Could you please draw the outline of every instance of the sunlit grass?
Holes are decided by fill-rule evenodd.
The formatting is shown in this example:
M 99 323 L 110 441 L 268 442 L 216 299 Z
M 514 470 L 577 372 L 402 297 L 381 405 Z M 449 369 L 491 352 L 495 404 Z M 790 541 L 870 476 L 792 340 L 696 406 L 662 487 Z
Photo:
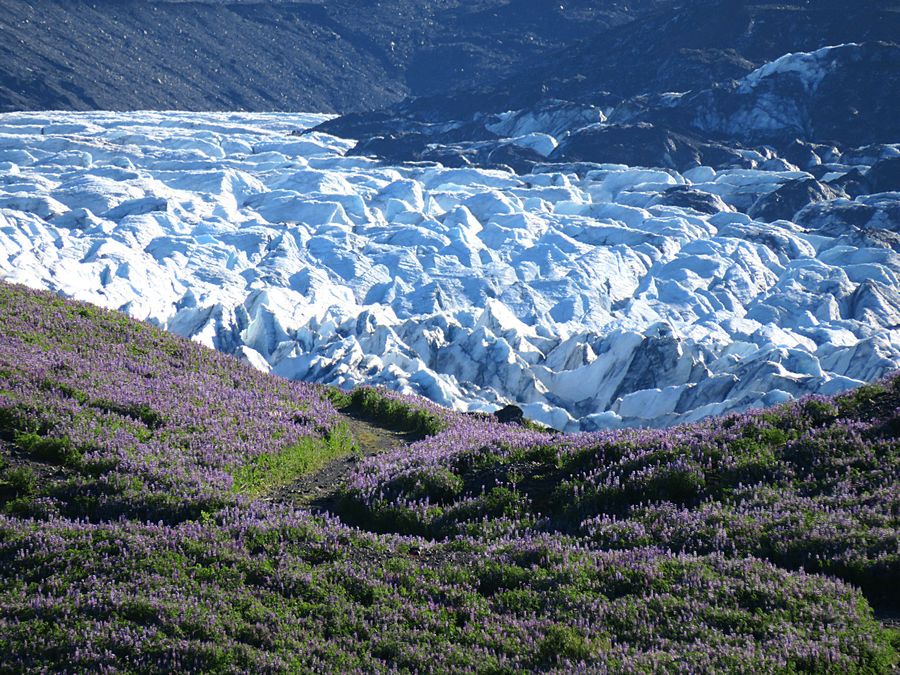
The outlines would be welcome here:
M 236 470 L 233 475 L 233 492 L 253 497 L 258 497 L 290 484 L 299 478 L 322 469 L 332 461 L 357 452 L 358 448 L 347 425 L 342 423 L 337 425 L 322 438 L 312 437 L 304 438 L 286 447 L 281 452 L 264 454 Z

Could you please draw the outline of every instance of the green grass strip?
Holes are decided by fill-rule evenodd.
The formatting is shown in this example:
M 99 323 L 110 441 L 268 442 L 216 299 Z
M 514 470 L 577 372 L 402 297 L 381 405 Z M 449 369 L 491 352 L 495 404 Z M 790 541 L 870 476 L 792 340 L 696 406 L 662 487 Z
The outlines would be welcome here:
M 349 428 L 346 424 L 341 423 L 328 432 L 324 438 L 307 437 L 277 453 L 261 455 L 233 473 L 233 492 L 251 497 L 258 497 L 290 484 L 300 477 L 320 470 L 333 460 L 357 452 L 357 448 Z

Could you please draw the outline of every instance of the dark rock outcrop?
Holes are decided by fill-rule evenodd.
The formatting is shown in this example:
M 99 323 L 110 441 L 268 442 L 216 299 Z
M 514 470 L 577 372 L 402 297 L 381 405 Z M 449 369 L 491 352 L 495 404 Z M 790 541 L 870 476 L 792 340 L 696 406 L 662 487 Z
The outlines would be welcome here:
M 852 198 L 862 195 L 869 194 L 872 190 L 871 186 L 865 175 L 857 167 L 841 176 L 832 180 L 827 183 L 833 189 L 843 192 Z
M 711 214 L 732 210 L 720 197 L 688 186 L 676 186 L 666 190 L 661 196 L 654 199 L 652 203 L 691 209 L 700 213 Z
M 702 164 L 701 144 L 694 139 L 645 123 L 630 125 L 595 125 L 576 131 L 564 139 L 550 157 L 550 161 L 567 162 L 619 163 L 635 166 L 655 166 L 676 169 L 685 169 Z
M 900 156 L 882 160 L 873 165 L 865 176 L 872 193 L 891 192 L 900 192 Z
M 790 181 L 774 191 L 759 198 L 748 211 L 748 215 L 754 218 L 770 222 L 777 220 L 791 220 L 798 211 L 810 204 L 845 197 L 844 193 L 838 191 L 833 187 L 823 184 L 811 178 Z
M 506 424 L 524 424 L 525 419 L 523 410 L 518 406 L 511 404 L 509 404 L 493 413 L 499 422 Z
M 812 169 L 813 167 L 821 165 L 822 161 L 820 156 L 817 152 L 817 147 L 815 144 L 803 141 L 799 139 L 795 140 L 783 148 L 781 154 L 782 158 L 794 164 L 800 168 L 806 170 Z
M 860 248 L 890 248 L 900 254 L 900 201 L 890 196 L 881 197 L 875 194 L 855 201 L 841 200 L 833 202 L 822 202 L 811 204 L 799 211 L 794 218 L 798 224 L 818 234 L 843 239 L 847 244 Z

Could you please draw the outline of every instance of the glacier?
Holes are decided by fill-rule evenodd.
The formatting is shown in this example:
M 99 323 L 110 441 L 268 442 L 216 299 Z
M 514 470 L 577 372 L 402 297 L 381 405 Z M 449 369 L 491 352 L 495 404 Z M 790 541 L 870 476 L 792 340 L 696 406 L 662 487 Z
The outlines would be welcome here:
M 609 164 L 545 164 L 522 176 L 502 169 L 450 168 L 434 162 L 387 163 L 350 153 L 357 141 L 308 130 L 329 118 L 321 114 L 53 112 L 0 114 L 0 278 L 127 312 L 282 376 L 336 385 L 379 384 L 461 410 L 490 411 L 514 402 L 531 418 L 564 431 L 669 425 L 813 394 L 836 394 L 900 367 L 900 193 L 889 192 L 811 202 L 789 218 L 766 222 L 764 205 L 790 186 L 816 179 L 804 168 L 759 156 L 758 168 L 655 169 Z M 514 143 L 549 155 L 558 144 L 552 124 L 535 124 L 511 113 L 497 121 Z M 900 145 L 884 145 L 846 161 L 830 158 L 829 171 L 838 177 L 900 155 Z M 588 110 L 584 122 L 602 121 L 602 114 Z

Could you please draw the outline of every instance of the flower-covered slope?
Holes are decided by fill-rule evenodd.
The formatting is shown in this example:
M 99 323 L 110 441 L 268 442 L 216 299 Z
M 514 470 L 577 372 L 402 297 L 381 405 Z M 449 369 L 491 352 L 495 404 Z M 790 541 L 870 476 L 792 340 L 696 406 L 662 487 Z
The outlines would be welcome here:
M 785 567 L 835 574 L 862 586 L 881 603 L 900 604 L 896 580 L 900 575 L 900 379 L 893 377 L 832 399 L 815 397 L 773 408 L 670 429 L 570 435 L 524 432 L 513 427 L 458 422 L 451 431 L 414 445 L 413 449 L 363 461 L 351 479 L 344 506 L 348 516 L 372 528 L 434 536 L 489 536 L 521 530 L 567 532 L 605 550 L 661 546 L 677 551 L 763 557 Z
M 123 513 L 153 520 L 177 520 L 232 503 L 241 485 L 234 482 L 247 477 L 257 461 L 282 455 L 288 449 L 319 443 L 324 454 L 333 449 L 338 415 L 321 388 L 266 376 L 231 358 L 134 321 L 121 314 L 4 284 L 0 286 L 0 437 L 16 449 L 17 468 L 25 471 L 34 460 L 55 466 L 55 481 L 41 481 L 34 494 L 7 502 L 7 509 L 47 516 L 61 514 L 95 520 Z
M 232 359 L 106 311 L 16 287 L 0 287 L 0 672 L 519 672 L 524 670 L 611 672 L 889 672 L 897 661 L 895 634 L 880 627 L 861 591 L 841 580 L 803 571 L 767 549 L 792 540 L 765 532 L 776 512 L 764 499 L 781 490 L 785 513 L 804 513 L 813 532 L 846 531 L 818 553 L 876 576 L 896 574 L 896 555 L 885 548 L 896 523 L 896 380 L 837 401 L 813 401 L 799 407 L 666 432 L 563 436 L 506 427 L 483 417 L 451 414 L 411 399 L 369 390 L 352 398 L 372 413 L 402 419 L 424 411 L 431 436 L 402 452 L 365 461 L 354 478 L 344 504 L 358 518 L 373 517 L 382 533 L 360 530 L 268 498 L 272 473 L 309 470 L 348 447 L 339 412 L 326 400 L 326 390 L 263 375 Z M 411 528 L 452 538 L 403 534 Z

